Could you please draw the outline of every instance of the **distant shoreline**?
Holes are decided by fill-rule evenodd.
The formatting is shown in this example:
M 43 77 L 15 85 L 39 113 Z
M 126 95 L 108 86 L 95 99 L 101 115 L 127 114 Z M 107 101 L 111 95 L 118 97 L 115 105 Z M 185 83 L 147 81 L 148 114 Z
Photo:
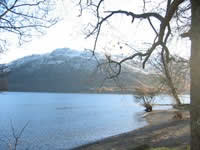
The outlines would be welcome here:
M 131 92 L 132 91 L 120 92 L 119 91 L 113 92 L 64 92 L 48 91 L 0 91 L 1 92 L 11 92 L 22 93 L 20 92 L 29 93 L 42 93 L 57 94 L 113 94 L 128 95 L 137 95 L 138 93 L 133 91 Z M 183 95 L 188 95 L 191 93 L 186 93 L 188 92 L 181 94 Z M 167 93 L 163 93 L 164 95 L 168 95 Z
M 136 93 L 132 92 L 59 92 L 45 91 L 0 91 L 3 92 L 11 92 L 22 93 L 20 92 L 29 93 L 47 93 L 52 94 L 50 93 L 55 94 L 114 94 L 129 95 L 133 95 L 137 93 L 135 92 Z

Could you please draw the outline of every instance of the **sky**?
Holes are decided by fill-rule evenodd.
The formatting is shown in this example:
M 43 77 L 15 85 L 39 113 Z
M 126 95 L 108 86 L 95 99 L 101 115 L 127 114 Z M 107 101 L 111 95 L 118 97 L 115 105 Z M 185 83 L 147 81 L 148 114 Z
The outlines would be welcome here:
M 78 7 L 70 0 L 62 0 L 64 1 L 59 1 L 56 9 L 54 13 L 58 15 L 63 19 L 51 28 L 47 30 L 46 34 L 40 37 L 34 37 L 31 42 L 26 43 L 19 47 L 15 45 L 10 45 L 8 51 L 0 56 L 0 63 L 7 63 L 11 61 L 28 55 L 37 54 L 41 54 L 53 51 L 57 48 L 69 48 L 78 50 L 92 49 L 94 41 L 94 39 L 85 39 L 84 28 L 88 22 L 92 20 L 92 16 L 87 14 L 82 16 L 83 17 L 78 17 L 79 13 Z M 130 51 L 123 50 L 123 51 L 116 46 L 119 41 L 129 41 L 133 47 L 140 47 L 145 48 L 149 45 L 144 43 L 152 40 L 153 31 L 144 23 L 137 22 L 131 25 L 131 20 L 125 16 L 118 16 L 113 18 L 111 22 L 116 25 L 111 26 L 112 30 L 110 30 L 110 27 L 105 27 L 101 35 L 97 49 L 106 53 L 111 54 L 119 54 L 130 53 Z M 132 11 L 136 11 L 138 13 L 142 10 L 137 8 L 142 8 L 142 3 L 138 3 L 136 5 L 135 1 L 127 0 L 121 0 L 115 1 L 111 0 L 107 0 L 104 7 L 109 10 L 113 10 L 124 9 Z M 190 52 L 185 49 L 189 49 L 190 43 L 186 40 L 182 40 L 178 39 L 173 41 L 173 52 L 183 56 L 188 56 Z

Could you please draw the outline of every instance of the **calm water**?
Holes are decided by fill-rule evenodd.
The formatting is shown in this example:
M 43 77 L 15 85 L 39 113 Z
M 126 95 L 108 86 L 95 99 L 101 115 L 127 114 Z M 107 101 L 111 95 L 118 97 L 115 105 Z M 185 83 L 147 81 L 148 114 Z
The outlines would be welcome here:
M 12 139 L 11 121 L 17 133 L 28 121 L 29 123 L 21 138 L 22 142 L 19 146 L 19 149 L 44 150 L 55 150 L 68 149 L 88 143 L 110 136 L 130 131 L 144 126 L 147 124 L 144 119 L 140 119 L 144 109 L 138 104 L 134 102 L 134 97 L 130 95 L 104 94 L 69 94 L 39 93 L 8 92 L 0 93 L 0 149 L 6 149 L 5 142 L 14 140 Z M 167 100 L 169 102 L 168 98 L 164 97 L 162 99 L 163 102 Z M 168 106 L 164 109 L 170 108 Z M 5 140 L 3 143 L 1 139 Z

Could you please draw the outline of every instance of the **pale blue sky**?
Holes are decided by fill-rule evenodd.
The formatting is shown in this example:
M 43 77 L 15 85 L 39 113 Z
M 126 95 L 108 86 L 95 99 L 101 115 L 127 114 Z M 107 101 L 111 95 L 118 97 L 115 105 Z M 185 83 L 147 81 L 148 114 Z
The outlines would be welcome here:
M 86 40 L 83 33 L 84 29 L 84 25 L 86 25 L 88 21 L 92 20 L 92 16 L 87 14 L 81 17 L 77 17 L 79 12 L 78 7 L 75 7 L 75 4 L 70 0 L 64 0 L 60 1 L 57 7 L 56 13 L 64 19 L 53 27 L 47 30 L 47 34 L 41 37 L 33 38 L 32 42 L 27 43 L 20 47 L 16 47 L 16 45 L 11 45 L 6 53 L 1 56 L 0 62 L 8 62 L 15 59 L 28 55 L 35 54 L 40 54 L 44 53 L 49 52 L 57 48 L 61 48 L 65 47 L 79 50 L 83 50 L 85 48 L 93 48 L 93 39 Z M 112 27 L 113 30 L 108 30 L 111 28 L 105 28 L 104 33 L 103 31 L 99 40 L 100 42 L 97 49 L 110 54 L 110 53 L 114 54 L 125 53 L 130 52 L 125 50 L 124 49 L 122 53 L 118 48 L 114 47 L 118 41 L 130 41 L 134 46 L 145 47 L 144 42 L 148 42 L 152 41 L 152 37 L 154 34 L 150 27 L 144 23 L 139 23 L 137 22 L 132 25 L 130 19 L 125 16 L 118 16 L 110 21 L 114 24 Z M 135 1 L 127 0 L 121 0 L 115 1 L 111 0 L 107 0 L 105 4 L 105 8 L 109 10 L 124 9 L 140 13 L 141 9 L 142 3 L 137 3 L 137 6 Z M 171 49 L 175 52 L 180 55 L 185 56 L 189 55 L 190 42 L 180 39 L 173 42 Z

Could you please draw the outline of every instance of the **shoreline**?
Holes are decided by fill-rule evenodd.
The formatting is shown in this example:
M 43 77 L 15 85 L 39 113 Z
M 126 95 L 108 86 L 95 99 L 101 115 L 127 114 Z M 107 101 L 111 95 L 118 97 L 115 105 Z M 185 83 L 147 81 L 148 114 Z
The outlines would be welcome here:
M 142 145 L 148 145 L 153 147 L 157 146 L 164 147 L 162 146 L 179 147 L 184 146 L 189 144 L 190 138 L 189 116 L 189 112 L 187 111 L 181 111 L 184 117 L 183 119 L 179 120 L 173 119 L 174 114 L 177 109 L 171 109 L 167 110 L 155 110 L 149 113 L 144 113 L 142 117 L 146 119 L 148 125 L 125 133 L 123 133 L 106 138 L 93 142 L 70 149 L 73 150 L 126 150 L 135 148 Z
M 41 93 L 56 94 L 111 94 L 118 95 L 116 94 L 125 95 L 135 95 L 139 94 L 137 92 L 132 90 L 120 91 L 105 91 L 101 92 L 93 91 L 73 91 L 75 92 L 71 91 L 72 92 L 68 91 L 69 92 L 61 91 L 33 91 L 35 90 L 31 91 L 26 91 L 10 90 L 6 90 L 4 91 L 5 90 L 1 91 L 2 93 L 5 92 L 9 92 L 24 93 Z M 186 92 L 181 95 L 191 95 L 187 92 Z M 168 95 L 167 93 L 163 93 L 160 95 Z

